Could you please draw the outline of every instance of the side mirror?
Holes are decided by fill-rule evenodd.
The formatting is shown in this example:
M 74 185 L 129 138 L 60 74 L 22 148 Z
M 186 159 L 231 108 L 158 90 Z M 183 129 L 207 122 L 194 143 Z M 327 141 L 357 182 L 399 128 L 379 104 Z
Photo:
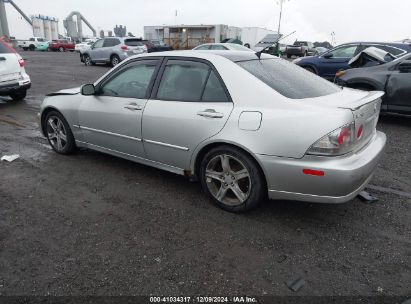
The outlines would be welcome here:
M 81 90 L 81 94 L 87 96 L 95 95 L 96 93 L 95 86 L 92 84 L 86 84 L 82 86 Z
M 405 73 L 411 73 L 411 60 L 406 60 L 399 64 L 398 69 L 400 72 Z
M 328 53 L 323 56 L 325 59 L 329 59 L 333 57 L 333 54 L 332 53 Z

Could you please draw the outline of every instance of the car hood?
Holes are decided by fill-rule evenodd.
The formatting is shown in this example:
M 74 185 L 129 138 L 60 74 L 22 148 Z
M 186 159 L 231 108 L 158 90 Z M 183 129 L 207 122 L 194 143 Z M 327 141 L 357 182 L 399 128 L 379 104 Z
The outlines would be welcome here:
M 68 89 L 60 90 L 60 91 L 48 94 L 47 96 L 51 96 L 66 95 L 75 95 L 80 94 L 81 88 L 82 87 L 78 87 L 76 88 Z
M 310 98 L 305 100 L 305 101 L 314 105 L 318 105 L 335 108 L 348 109 L 354 111 L 369 103 L 374 102 L 379 99 L 385 94 L 381 91 L 369 91 L 371 92 L 357 90 L 348 88 L 344 88 L 338 93 L 329 95 L 315 98 Z

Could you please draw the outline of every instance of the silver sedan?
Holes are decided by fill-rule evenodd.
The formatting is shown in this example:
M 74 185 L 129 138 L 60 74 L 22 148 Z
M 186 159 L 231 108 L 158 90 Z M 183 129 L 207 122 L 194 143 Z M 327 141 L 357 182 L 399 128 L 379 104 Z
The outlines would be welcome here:
M 267 198 L 325 203 L 342 203 L 352 200 L 369 182 L 385 147 L 386 136 L 376 130 L 383 93 L 343 89 L 284 60 L 265 54 L 258 58 L 254 52 L 221 51 L 217 52 L 177 51 L 134 56 L 117 66 L 93 84 L 49 94 L 42 104 L 40 115 L 42 131 L 55 151 L 61 154 L 71 154 L 79 147 L 85 147 L 172 172 L 200 181 L 204 190 L 216 204 L 226 210 L 236 212 L 248 210 Z

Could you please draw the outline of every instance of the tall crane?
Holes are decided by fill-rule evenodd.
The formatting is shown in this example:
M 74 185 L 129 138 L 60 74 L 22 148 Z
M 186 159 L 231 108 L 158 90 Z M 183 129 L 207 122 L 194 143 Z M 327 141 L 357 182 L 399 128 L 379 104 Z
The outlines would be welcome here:
M 0 36 L 4 36 L 5 35 L 9 37 L 10 37 L 10 34 L 8 24 L 7 16 L 6 12 L 5 3 L 10 3 L 23 18 L 32 26 L 32 22 L 30 18 L 17 6 L 13 0 L 0 0 Z

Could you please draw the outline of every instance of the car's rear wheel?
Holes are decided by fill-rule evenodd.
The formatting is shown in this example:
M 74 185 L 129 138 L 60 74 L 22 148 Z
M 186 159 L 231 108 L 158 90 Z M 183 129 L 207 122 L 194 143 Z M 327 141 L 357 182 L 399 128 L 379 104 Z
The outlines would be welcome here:
M 91 66 L 95 64 L 94 63 L 91 59 L 89 55 L 84 55 L 83 57 L 85 65 L 87 66 Z
M 59 47 L 59 51 L 62 52 L 66 51 L 65 50 L 64 47 Z
M 227 146 L 220 146 L 209 151 L 202 160 L 200 168 L 200 178 L 203 189 L 212 199 L 218 206 L 227 211 L 234 212 L 243 212 L 251 209 L 255 207 L 266 197 L 265 180 L 259 167 L 252 158 L 242 151 L 233 147 Z
M 115 55 L 114 54 L 111 58 L 110 62 L 112 67 L 114 67 L 120 63 L 121 61 L 119 57 L 120 56 Z
M 9 96 L 11 97 L 13 101 L 20 101 L 24 100 L 27 94 L 27 92 L 25 89 L 24 91 L 20 91 L 15 93 L 13 93 Z
M 50 111 L 46 116 L 43 123 L 46 136 L 51 146 L 57 153 L 62 154 L 70 154 L 74 152 L 76 148 L 75 141 L 74 137 L 70 128 L 67 122 L 61 113 L 54 111 Z
M 287 58 L 290 59 L 292 56 L 289 54 L 287 54 Z

